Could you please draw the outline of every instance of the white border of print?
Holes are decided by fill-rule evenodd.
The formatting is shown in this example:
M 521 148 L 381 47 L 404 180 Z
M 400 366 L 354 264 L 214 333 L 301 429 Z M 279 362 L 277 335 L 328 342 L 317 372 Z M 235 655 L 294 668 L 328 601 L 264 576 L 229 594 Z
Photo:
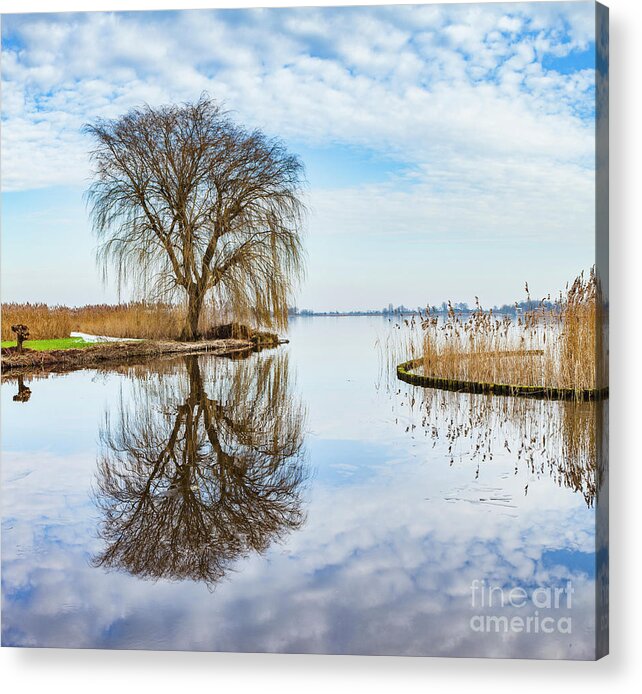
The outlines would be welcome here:
M 538 690 L 595 692 L 632 691 L 641 678 L 642 662 L 639 653 L 642 613 L 637 584 L 642 571 L 642 557 L 639 551 L 639 529 L 642 525 L 639 491 L 642 487 L 639 434 L 641 368 L 639 357 L 642 238 L 641 196 L 642 182 L 642 91 L 639 87 L 642 64 L 642 3 L 638 0 L 609 0 L 610 11 L 611 181 L 611 281 L 611 542 L 611 655 L 598 663 L 451 659 L 435 658 L 393 658 L 149 652 L 1 649 L 0 670 L 3 691 L 51 693 L 91 691 L 96 694 L 137 691 L 153 692 L 244 691 L 278 692 L 293 691 L 320 692 L 367 691 L 371 694 L 398 692 L 459 691 L 500 694 Z M 291 1 L 195 0 L 92 0 L 1 0 L 2 13 L 35 11 L 114 10 L 226 7 L 364 4 L 394 4 L 390 2 Z

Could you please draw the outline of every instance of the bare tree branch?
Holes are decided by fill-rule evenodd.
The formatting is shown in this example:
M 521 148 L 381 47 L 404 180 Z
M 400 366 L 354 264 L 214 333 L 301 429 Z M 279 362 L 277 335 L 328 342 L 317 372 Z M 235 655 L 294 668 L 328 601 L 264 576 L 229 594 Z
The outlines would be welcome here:
M 248 131 L 233 122 L 212 99 L 203 94 L 197 103 L 135 109 L 116 120 L 99 120 L 84 127 L 97 143 L 91 154 L 95 178 L 87 193 L 93 225 L 100 242 L 98 256 L 106 277 L 109 268 L 115 267 L 120 287 L 130 283 L 147 298 L 167 300 L 180 299 L 188 305 L 183 339 L 195 339 L 199 334 L 199 322 L 207 297 L 214 297 L 219 305 L 226 305 L 238 319 L 282 328 L 287 324 L 288 301 L 303 273 L 302 225 L 305 210 L 302 201 L 303 165 L 280 141 L 266 137 L 260 130 Z

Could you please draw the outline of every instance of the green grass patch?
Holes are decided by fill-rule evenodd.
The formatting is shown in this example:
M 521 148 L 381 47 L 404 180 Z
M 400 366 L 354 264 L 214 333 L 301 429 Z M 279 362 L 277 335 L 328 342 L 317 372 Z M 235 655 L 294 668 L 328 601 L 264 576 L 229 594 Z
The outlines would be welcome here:
M 63 350 L 70 349 L 79 349 L 88 347 L 95 343 L 87 342 L 80 338 L 76 337 L 72 338 L 68 338 L 41 340 L 27 340 L 23 346 L 29 349 L 39 351 Z M 16 341 L 2 341 L 1 346 L 3 349 L 16 346 Z

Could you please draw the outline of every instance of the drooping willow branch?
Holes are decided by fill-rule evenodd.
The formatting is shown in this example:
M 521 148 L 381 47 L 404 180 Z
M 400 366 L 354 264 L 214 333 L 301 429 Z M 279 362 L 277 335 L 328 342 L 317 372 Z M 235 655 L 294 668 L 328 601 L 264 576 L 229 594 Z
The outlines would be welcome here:
M 199 335 L 199 323 L 206 300 L 214 297 L 219 305 L 227 306 L 236 317 L 268 326 L 286 327 L 289 299 L 303 273 L 304 257 L 301 238 L 305 209 L 303 203 L 303 165 L 279 140 L 271 139 L 259 130 L 248 131 L 235 123 L 213 100 L 204 95 L 196 103 L 136 109 L 115 120 L 99 120 L 84 127 L 96 143 L 91 153 L 95 177 L 87 193 L 91 217 L 99 242 L 98 258 L 106 278 L 109 270 L 115 268 L 119 287 L 131 285 L 146 298 L 186 301 L 187 311 L 183 339 L 193 339 Z

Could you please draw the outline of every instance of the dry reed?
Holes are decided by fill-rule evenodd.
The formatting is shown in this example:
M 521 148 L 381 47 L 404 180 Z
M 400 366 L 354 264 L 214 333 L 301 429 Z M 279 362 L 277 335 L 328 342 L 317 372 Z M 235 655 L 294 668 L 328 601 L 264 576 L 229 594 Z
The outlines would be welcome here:
M 446 316 L 440 316 L 429 309 L 425 313 L 403 321 L 388 342 L 388 356 L 398 360 L 419 359 L 417 372 L 429 377 L 459 381 L 584 390 L 596 388 L 596 360 L 596 352 L 601 348 L 596 327 L 601 320 L 598 311 L 598 281 L 592 269 L 587 279 L 583 273 L 553 302 L 549 296 L 539 301 L 535 308 L 521 312 L 516 308 L 516 316 L 494 314 L 492 310 L 485 311 L 476 297 L 476 308 L 470 313 L 457 312 L 449 301 Z M 531 298 L 526 284 L 527 301 L 531 304 Z
M 11 324 L 22 323 L 28 325 L 31 340 L 65 338 L 73 331 L 117 337 L 156 339 L 177 339 L 184 324 L 185 308 L 179 305 L 137 302 L 114 305 L 89 305 L 80 307 L 52 306 L 42 303 L 2 303 L 2 341 L 15 341 L 15 336 L 11 330 Z M 203 327 L 214 324 L 213 308 L 202 315 Z

